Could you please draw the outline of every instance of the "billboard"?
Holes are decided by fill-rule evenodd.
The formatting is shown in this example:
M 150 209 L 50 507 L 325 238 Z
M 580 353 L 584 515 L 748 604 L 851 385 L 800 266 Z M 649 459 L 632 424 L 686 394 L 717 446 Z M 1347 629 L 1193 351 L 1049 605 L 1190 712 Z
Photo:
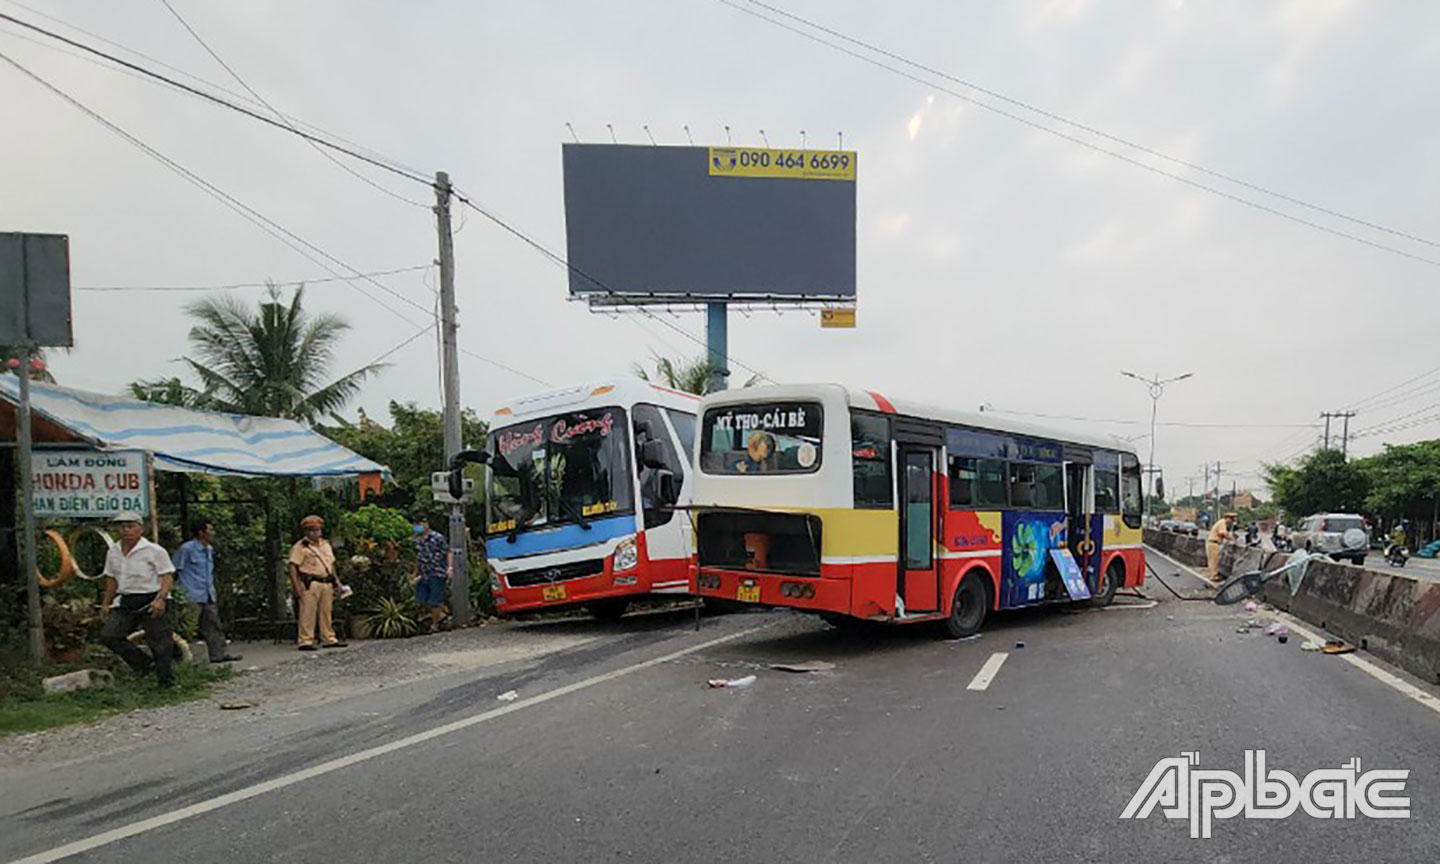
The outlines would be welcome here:
M 68 236 L 61 235 L 13 233 L 0 232 L 0 345 L 21 345 L 29 343 L 49 347 L 69 347 L 73 345 L 71 318 Z
M 566 143 L 562 149 L 570 293 L 597 305 L 719 300 L 779 302 L 852 301 L 856 298 L 856 153 L 848 151 L 788 150 L 726 147 L 672 147 Z

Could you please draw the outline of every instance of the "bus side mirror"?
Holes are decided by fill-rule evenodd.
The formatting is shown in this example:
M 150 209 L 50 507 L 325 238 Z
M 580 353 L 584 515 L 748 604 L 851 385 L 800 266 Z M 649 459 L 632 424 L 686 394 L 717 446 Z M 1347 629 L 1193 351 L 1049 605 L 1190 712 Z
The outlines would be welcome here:
M 463 468 L 457 466 L 449 471 L 448 482 L 448 488 L 451 498 L 457 501 L 464 499 L 464 487 Z
M 1156 496 L 1163 501 L 1165 499 L 1164 484 L 1163 477 L 1157 477 L 1155 482 Z
M 664 469 L 657 469 L 657 475 L 658 493 L 662 506 L 673 506 L 679 501 L 679 491 L 674 472 Z
M 651 439 L 642 443 L 640 450 L 640 456 L 643 467 L 651 469 L 661 469 L 666 467 L 664 446 L 660 440 Z

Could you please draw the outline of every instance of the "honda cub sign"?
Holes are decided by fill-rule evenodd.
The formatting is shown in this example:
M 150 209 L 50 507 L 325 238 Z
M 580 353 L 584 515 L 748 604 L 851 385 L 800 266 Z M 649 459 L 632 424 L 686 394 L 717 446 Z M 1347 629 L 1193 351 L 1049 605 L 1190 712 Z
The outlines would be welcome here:
M 42 450 L 35 453 L 33 459 L 33 500 L 36 517 L 48 518 L 104 519 L 112 518 L 121 511 L 134 510 L 148 517 L 150 508 L 148 475 L 145 451 Z

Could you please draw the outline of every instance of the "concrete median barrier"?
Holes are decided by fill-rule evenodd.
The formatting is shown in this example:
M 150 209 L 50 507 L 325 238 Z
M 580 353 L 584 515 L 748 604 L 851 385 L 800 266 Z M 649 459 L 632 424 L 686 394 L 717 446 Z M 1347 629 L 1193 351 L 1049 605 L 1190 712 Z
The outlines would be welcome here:
M 1440 583 L 1338 562 L 1312 561 L 1297 593 L 1293 597 L 1285 580 L 1279 579 L 1266 586 L 1263 599 L 1280 609 L 1364 649 L 1432 683 L 1440 683 Z M 1221 551 L 1220 570 L 1222 577 L 1255 570 L 1270 570 L 1283 564 L 1288 554 L 1229 544 Z M 1193 568 L 1205 566 L 1204 540 L 1161 531 L 1145 530 L 1144 543 Z

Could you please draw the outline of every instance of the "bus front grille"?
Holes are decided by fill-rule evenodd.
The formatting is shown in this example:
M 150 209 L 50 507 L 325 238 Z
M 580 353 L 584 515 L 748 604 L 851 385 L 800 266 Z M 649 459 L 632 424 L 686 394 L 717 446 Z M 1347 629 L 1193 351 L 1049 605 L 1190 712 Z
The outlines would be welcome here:
M 524 587 L 549 584 L 562 581 L 596 575 L 604 572 L 604 559 L 592 559 L 594 560 L 577 561 L 549 567 L 518 571 L 504 575 L 506 582 L 510 587 Z

